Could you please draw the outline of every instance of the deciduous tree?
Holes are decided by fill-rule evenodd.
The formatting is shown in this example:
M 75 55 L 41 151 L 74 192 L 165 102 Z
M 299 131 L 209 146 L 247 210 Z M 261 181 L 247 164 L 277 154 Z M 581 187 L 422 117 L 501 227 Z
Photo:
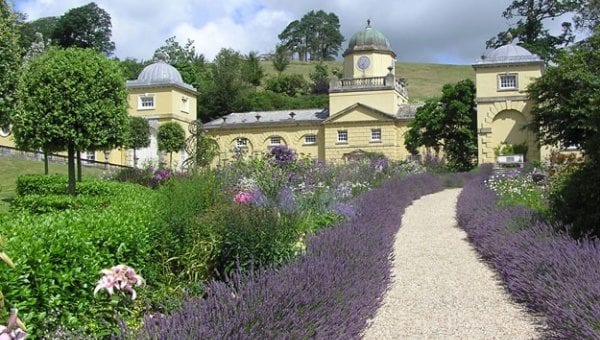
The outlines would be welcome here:
M 19 101 L 18 110 L 13 118 L 15 143 L 22 149 L 67 150 L 68 156 L 69 190 L 70 194 L 75 194 L 75 164 L 74 160 L 76 151 L 110 149 L 123 144 L 128 121 L 125 82 L 118 62 L 109 60 L 98 52 L 88 49 L 67 48 L 69 49 L 50 49 L 46 54 L 30 61 L 25 68 L 19 84 Z
M 150 128 L 149 124 L 147 120 L 141 117 L 129 117 L 129 126 L 126 146 L 133 149 L 134 163 L 134 167 L 137 167 L 137 155 L 136 153 L 137 149 L 147 147 L 150 145 Z
M 297 53 L 300 61 L 313 60 L 331 60 L 336 56 L 344 39 L 339 29 L 340 25 L 338 16 L 334 13 L 327 13 L 322 10 L 316 11 L 313 10 L 305 14 L 300 20 L 296 20 L 290 23 L 278 36 L 283 46 L 293 53 Z
M 170 167 L 172 167 L 172 153 L 174 152 L 183 150 L 185 143 L 185 131 L 178 123 L 174 122 L 169 122 L 159 126 L 157 138 L 158 140 L 158 147 L 159 151 L 168 152 L 170 155 Z
M 461 171 L 471 169 L 477 153 L 475 86 L 471 80 L 467 79 L 454 84 L 445 84 L 442 89 L 442 95 L 439 101 L 435 99 L 427 101 L 425 105 L 417 110 L 416 117 L 409 125 L 410 129 L 406 136 L 405 145 L 410 152 L 416 153 L 418 147 L 422 146 L 431 147 L 437 150 L 442 146 L 451 169 Z
M 5 0 L 0 0 L 0 129 L 4 129 L 8 128 L 11 115 L 14 113 L 16 101 L 16 86 L 21 64 L 21 49 L 19 43 L 19 35 L 14 13 Z
M 115 44 L 111 41 L 112 31 L 111 17 L 108 13 L 93 2 L 83 6 L 74 8 L 65 13 L 57 22 L 51 38 L 53 42 L 60 46 L 65 48 L 69 47 L 90 48 L 98 51 L 107 55 L 111 55 L 115 48 Z
M 549 30 L 544 25 L 544 20 L 553 20 L 566 14 L 570 14 L 582 7 L 582 0 L 514 0 L 506 9 L 502 15 L 506 20 L 517 19 L 516 23 L 506 31 L 498 33 L 496 37 L 492 38 L 486 42 L 487 48 L 495 48 L 507 43 L 506 35 L 510 32 L 513 38 L 518 39 L 521 45 L 525 48 L 541 57 L 547 61 L 553 61 L 556 57 L 559 49 L 572 43 L 575 39 L 572 28 L 571 22 L 565 20 L 562 24 L 562 32 L 558 35 L 552 35 Z
M 250 84 L 254 86 L 259 86 L 264 75 L 264 71 L 258 59 L 256 52 L 252 51 L 244 57 L 244 61 L 242 65 L 242 76 L 243 80 Z

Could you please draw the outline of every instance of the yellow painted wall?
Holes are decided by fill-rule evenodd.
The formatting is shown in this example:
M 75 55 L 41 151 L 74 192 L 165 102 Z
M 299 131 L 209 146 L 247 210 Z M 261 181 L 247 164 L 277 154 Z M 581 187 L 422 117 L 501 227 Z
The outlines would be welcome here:
M 389 72 L 388 67 L 390 66 L 394 67 L 391 74 L 395 74 L 395 60 L 391 54 L 371 52 L 362 53 L 358 52 L 348 55 L 344 59 L 344 78 L 354 78 L 377 77 L 381 77 L 386 76 Z M 370 60 L 370 64 L 368 68 L 363 71 L 357 67 L 357 61 L 362 56 L 367 56 Z
M 477 97 L 491 97 L 523 95 L 531 82 L 541 76 L 543 65 L 530 64 L 530 65 L 515 66 L 513 65 L 493 67 L 476 67 Z M 518 90 L 498 90 L 498 75 L 506 73 L 510 74 L 514 73 L 518 74 L 517 80 Z
M 159 114 L 172 114 L 177 118 L 186 121 L 191 121 L 195 119 L 197 110 L 196 105 L 196 100 L 195 95 L 179 89 L 171 87 L 162 87 L 160 88 L 139 88 L 129 89 L 128 102 L 129 109 L 128 110 L 129 114 L 133 116 L 151 116 Z M 145 95 L 153 95 L 155 107 L 152 109 L 140 109 L 138 106 L 139 97 Z M 183 98 L 187 99 L 188 104 L 184 104 Z M 184 110 L 187 105 L 187 111 Z
M 270 137 L 281 136 L 281 144 L 289 147 L 295 150 L 298 155 L 309 157 L 315 159 L 322 159 L 319 151 L 323 138 L 323 130 L 321 126 L 317 124 L 311 125 L 297 125 L 293 126 L 271 125 L 272 126 L 265 125 L 253 127 L 215 129 L 209 129 L 209 134 L 216 139 L 219 145 L 220 153 L 219 159 L 215 162 L 224 162 L 232 160 L 234 155 L 232 151 L 236 146 L 236 139 L 245 137 L 248 141 L 247 155 L 259 155 L 270 151 Z M 317 144 L 305 144 L 304 135 L 317 135 Z
M 395 90 L 378 90 L 380 91 L 344 92 L 340 92 L 330 93 L 329 98 L 329 109 L 332 114 L 334 114 L 343 110 L 356 103 L 360 103 L 389 114 L 394 114 L 398 111 L 399 105 L 406 102 L 404 98 Z

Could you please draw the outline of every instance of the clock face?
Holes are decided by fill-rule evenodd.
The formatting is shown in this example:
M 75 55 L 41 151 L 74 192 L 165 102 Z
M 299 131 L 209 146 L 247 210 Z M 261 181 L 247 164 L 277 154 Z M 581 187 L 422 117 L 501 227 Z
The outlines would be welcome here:
M 362 56 L 358 59 L 357 63 L 357 67 L 362 70 L 364 71 L 365 70 L 370 66 L 370 59 L 366 56 Z

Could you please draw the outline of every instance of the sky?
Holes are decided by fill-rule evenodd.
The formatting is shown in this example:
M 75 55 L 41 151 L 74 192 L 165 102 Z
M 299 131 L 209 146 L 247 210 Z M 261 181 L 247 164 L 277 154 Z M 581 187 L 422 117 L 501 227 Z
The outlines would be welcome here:
M 500 16 L 502 12 L 513 0 L 341 0 L 170 0 L 96 0 L 97 5 L 109 13 L 112 20 L 112 39 L 116 45 L 115 56 L 123 59 L 127 57 L 146 60 L 151 59 L 154 52 L 168 37 L 175 36 L 182 44 L 189 39 L 193 40 L 197 51 L 210 60 L 223 48 L 230 48 L 245 53 L 256 50 L 259 54 L 272 52 L 278 41 L 277 35 L 292 21 L 299 19 L 310 10 L 322 10 L 335 13 L 340 19 L 340 29 L 345 39 L 340 50 L 340 56 L 352 35 L 365 27 L 367 19 L 371 19 L 373 27 L 380 31 L 389 39 L 398 61 L 455 64 L 472 64 L 485 52 L 485 41 L 508 28 L 511 23 Z M 91 0 L 13 0 L 17 10 L 26 14 L 29 20 L 47 16 L 60 16 L 69 9 L 87 4 Z M 550 26 L 559 27 L 560 22 L 552 22 Z

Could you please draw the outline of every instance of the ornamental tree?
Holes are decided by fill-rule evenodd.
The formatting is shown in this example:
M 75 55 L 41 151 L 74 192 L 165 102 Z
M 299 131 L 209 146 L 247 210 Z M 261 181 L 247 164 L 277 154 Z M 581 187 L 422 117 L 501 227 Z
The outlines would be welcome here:
M 148 147 L 150 144 L 150 128 L 149 124 L 147 120 L 141 117 L 129 117 L 129 128 L 127 141 L 126 146 L 133 149 L 134 161 L 134 167 L 137 167 L 137 159 L 136 150 L 140 148 Z
M 16 101 L 16 85 L 21 63 L 21 49 L 19 45 L 19 34 L 14 14 L 8 4 L 5 0 L 0 0 L 0 96 L 0 129 L 8 127 L 10 117 L 14 112 Z
M 108 59 L 94 50 L 70 48 L 68 49 L 51 49 L 45 54 L 31 61 L 26 65 L 18 86 L 19 100 L 18 110 L 13 118 L 14 140 L 20 149 L 67 150 L 68 156 L 69 194 L 75 194 L 75 151 L 96 150 L 105 150 L 123 145 L 128 122 L 125 81 L 118 63 Z
M 172 167 L 172 153 L 183 149 L 185 145 L 185 131 L 178 123 L 174 122 L 169 122 L 159 126 L 157 140 L 158 138 L 158 149 L 161 151 L 168 152 L 170 155 L 170 162 L 169 166 Z

